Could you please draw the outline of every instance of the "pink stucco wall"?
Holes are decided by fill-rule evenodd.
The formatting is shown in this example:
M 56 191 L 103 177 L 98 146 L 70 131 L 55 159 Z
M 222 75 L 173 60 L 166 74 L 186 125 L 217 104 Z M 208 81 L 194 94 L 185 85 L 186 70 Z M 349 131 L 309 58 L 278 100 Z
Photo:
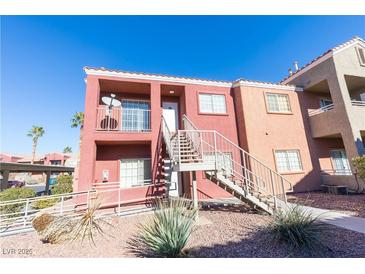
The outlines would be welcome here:
M 172 84 L 156 81 L 148 81 L 110 77 L 87 76 L 87 78 L 85 106 L 85 117 L 80 156 L 80 172 L 77 190 L 86 190 L 92 187 L 93 183 L 102 181 L 102 169 L 108 169 L 110 173 L 109 181 L 119 181 L 119 164 L 118 159 L 129 157 L 135 158 L 148 156 L 152 158 L 153 182 L 159 183 L 159 169 L 161 168 L 162 150 L 159 133 L 162 110 L 162 101 L 179 101 L 179 123 L 181 128 L 181 118 L 184 113 L 201 129 L 216 129 L 234 142 L 238 143 L 233 97 L 231 88 L 197 85 Z M 146 99 L 150 98 L 151 110 L 151 132 L 135 133 L 95 131 L 97 114 L 96 110 L 100 103 L 101 96 L 112 92 L 117 94 L 118 98 Z M 223 94 L 226 96 L 227 108 L 227 115 L 211 115 L 199 113 L 198 96 L 199 92 Z M 229 197 L 229 194 L 204 177 L 202 172 L 198 172 L 197 176 L 198 184 L 198 191 L 201 198 Z M 145 195 L 143 188 L 126 190 L 133 196 Z M 190 176 L 184 176 L 186 186 L 191 184 Z M 176 93 L 172 97 L 169 91 L 175 89 Z M 189 186 L 184 190 L 189 193 Z M 130 145 L 137 142 L 139 145 Z

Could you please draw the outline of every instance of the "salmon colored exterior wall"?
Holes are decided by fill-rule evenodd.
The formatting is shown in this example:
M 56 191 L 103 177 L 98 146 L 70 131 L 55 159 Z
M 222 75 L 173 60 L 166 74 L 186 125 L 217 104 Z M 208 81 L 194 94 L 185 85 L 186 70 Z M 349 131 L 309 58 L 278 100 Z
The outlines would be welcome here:
M 238 126 L 238 130 L 240 134 L 240 145 L 252 155 L 267 164 L 272 168 L 278 172 L 275 157 L 274 150 L 285 150 L 294 149 L 299 150 L 303 170 L 299 172 L 287 173 L 280 173 L 293 183 L 294 191 L 299 192 L 319 189 L 321 184 L 321 170 L 328 169 L 333 169 L 329 151 L 333 149 L 342 149 L 344 146 L 341 138 L 335 138 L 313 139 L 311 135 L 311 130 L 309 122 L 308 109 L 319 107 L 319 96 L 313 96 L 292 90 L 288 90 L 260 87 L 241 86 L 235 88 L 236 104 Z M 266 93 L 271 93 L 284 94 L 288 95 L 291 108 L 291 113 L 271 113 L 267 110 L 266 99 Z
M 119 181 L 119 160 L 123 158 L 152 158 L 152 177 L 154 184 L 161 185 L 161 159 L 165 156 L 160 138 L 160 125 L 163 101 L 175 101 L 179 103 L 179 127 L 182 127 L 182 115 L 186 114 L 193 123 L 200 129 L 215 129 L 237 144 L 238 142 L 233 96 L 231 87 L 223 87 L 200 85 L 194 85 L 156 81 L 149 81 L 111 77 L 88 75 L 87 80 L 85 107 L 85 117 L 81 144 L 79 178 L 74 190 L 81 191 L 90 189 L 94 183 L 103 182 L 102 173 L 104 169 L 109 170 L 109 182 Z M 147 93 L 144 87 L 143 94 L 134 94 L 113 91 L 119 99 L 126 98 L 150 100 L 151 110 L 151 132 L 118 132 L 96 131 L 97 108 L 101 105 L 100 96 L 110 93 L 103 90 L 103 81 L 112 81 L 116 87 L 120 82 L 120 90 L 125 83 L 141 83 L 149 86 Z M 212 115 L 199 113 L 198 96 L 200 92 L 216 94 L 225 94 L 227 114 L 221 115 Z M 210 181 L 204 178 L 202 172 L 197 172 L 198 195 L 200 199 L 224 197 L 231 197 L 231 195 Z M 157 190 L 149 186 L 121 190 L 123 199 L 132 199 L 150 196 Z M 191 174 L 183 174 L 184 195 L 191 196 Z M 172 95 L 165 91 L 175 89 L 177 94 Z M 159 194 L 162 188 L 157 188 Z
M 163 160 L 166 156 L 162 142 L 160 128 L 163 102 L 178 102 L 179 128 L 182 128 L 182 118 L 184 114 L 201 130 L 216 130 L 234 143 L 238 144 L 252 155 L 276 171 L 275 150 L 299 150 L 302 172 L 282 173 L 294 186 L 294 191 L 299 192 L 319 189 L 321 184 L 321 170 L 333 169 L 330 153 L 332 149 L 343 149 L 347 145 L 342 133 L 317 137 L 313 133 L 318 130 L 314 118 L 308 116 L 308 110 L 320 108 L 319 99 L 332 96 L 326 88 L 318 93 L 289 85 L 264 83 L 241 80 L 234 82 L 205 81 L 196 79 L 149 75 L 145 74 L 121 73 L 100 69 L 95 73 L 87 74 L 84 127 L 82 133 L 79 174 L 78 182 L 74 187 L 75 191 L 90 190 L 95 183 L 103 182 L 102 174 L 104 169 L 109 171 L 109 182 L 119 182 L 120 159 L 133 158 L 151 158 L 152 185 L 121 190 L 123 199 L 133 199 L 159 195 L 164 192 Z M 150 101 L 151 131 L 146 132 L 96 131 L 97 109 L 102 105 L 101 97 L 111 93 L 116 94 L 117 98 L 141 99 Z M 227 114 L 208 114 L 199 112 L 199 93 L 222 94 L 226 99 Z M 229 193 L 204 177 L 203 172 L 199 171 L 196 175 L 199 199 L 220 198 L 233 197 Z M 288 95 L 292 113 L 270 113 L 267 109 L 265 93 L 275 93 Z M 192 196 L 192 175 L 188 172 L 181 172 L 183 195 Z M 331 124 L 326 123 L 325 128 L 336 128 Z M 324 112 L 322 116 L 329 114 Z

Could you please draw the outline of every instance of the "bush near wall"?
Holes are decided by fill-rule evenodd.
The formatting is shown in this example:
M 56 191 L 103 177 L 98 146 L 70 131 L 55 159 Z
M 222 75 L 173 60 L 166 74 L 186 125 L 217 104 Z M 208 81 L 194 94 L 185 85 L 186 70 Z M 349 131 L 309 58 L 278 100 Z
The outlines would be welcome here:
M 25 188 L 10 188 L 5 190 L 0 193 L 0 201 L 8 201 L 12 200 L 30 198 L 35 196 L 36 194 L 34 190 L 33 189 Z M 25 201 L 24 203 L 19 203 L 17 204 L 0 206 L 0 213 L 2 214 L 19 212 L 25 205 Z
M 61 175 L 56 178 L 56 183 L 52 189 L 52 195 L 70 193 L 73 191 L 72 185 L 73 183 L 73 179 L 71 175 Z M 32 203 L 32 207 L 35 209 L 42 209 L 50 207 L 54 205 L 59 202 L 60 202 L 61 198 L 55 198 L 51 199 L 44 199 L 38 200 Z
M 37 209 L 42 209 L 50 207 L 54 205 L 61 200 L 59 199 L 61 198 L 52 198 L 54 199 L 50 199 L 38 200 L 32 203 L 32 208 Z
M 357 174 L 361 179 L 365 180 L 365 156 L 360 156 L 362 157 L 356 157 L 352 159 L 353 165 L 355 166 Z
M 70 175 L 59 175 L 56 179 L 56 183 L 54 187 L 52 189 L 52 194 L 58 194 L 71 193 L 73 190 L 73 177 Z

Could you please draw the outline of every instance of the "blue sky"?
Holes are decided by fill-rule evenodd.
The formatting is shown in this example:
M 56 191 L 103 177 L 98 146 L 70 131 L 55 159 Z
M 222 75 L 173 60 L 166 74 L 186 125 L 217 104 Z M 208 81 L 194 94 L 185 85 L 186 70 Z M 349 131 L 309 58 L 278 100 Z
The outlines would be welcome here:
M 288 67 L 296 60 L 302 65 L 327 50 L 357 35 L 365 37 L 365 17 L 340 16 L 336 17 L 326 16 L 237 16 L 233 17 L 219 16 L 215 17 L 205 16 L 192 17 L 188 16 L 147 16 L 74 16 L 40 16 L 26 17 L 1 17 L 1 136 L 0 151 L 18 154 L 31 153 L 31 139 L 25 135 L 32 125 L 42 125 L 47 133 L 41 138 L 38 148 L 39 153 L 54 151 L 62 151 L 65 146 L 71 146 L 76 152 L 79 130 L 70 128 L 70 119 L 75 111 L 83 111 L 85 90 L 83 66 L 100 66 L 135 71 L 149 72 L 223 80 L 233 80 L 239 78 L 277 82 L 286 76 Z

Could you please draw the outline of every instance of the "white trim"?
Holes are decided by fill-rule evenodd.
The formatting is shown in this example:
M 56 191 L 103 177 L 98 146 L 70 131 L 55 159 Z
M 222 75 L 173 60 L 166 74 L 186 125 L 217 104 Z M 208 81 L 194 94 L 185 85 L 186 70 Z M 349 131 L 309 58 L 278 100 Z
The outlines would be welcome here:
M 186 84 L 191 84 L 209 86 L 214 86 L 231 88 L 238 87 L 242 85 L 247 86 L 284 90 L 299 91 L 303 91 L 302 88 L 291 85 L 280 84 L 259 82 L 244 80 L 238 80 L 233 82 L 217 81 L 211 80 L 193 79 L 189 78 L 168 76 L 147 74 L 126 72 L 118 71 L 113 71 L 101 69 L 97 69 L 89 68 L 85 67 L 84 70 L 87 75 L 91 75 L 112 77 L 116 77 L 128 79 L 168 82 Z
M 232 82 L 223 82 L 210 80 L 188 79 L 190 78 L 177 77 L 157 75 L 145 74 L 125 72 L 108 71 L 88 68 L 84 68 L 85 73 L 88 75 L 106 76 L 113 77 L 117 77 L 129 79 L 134 79 L 154 81 L 169 82 L 186 84 L 190 84 L 210 86 L 227 87 L 232 88 Z
M 333 56 L 333 51 L 329 52 L 317 60 L 312 63 L 311 63 L 288 78 L 283 81 L 282 83 L 284 84 L 288 84 L 288 82 L 292 80 L 301 75 L 310 69 L 325 61 Z
M 357 44 L 364 45 L 365 43 L 361 38 L 357 37 L 336 47 L 331 49 L 328 53 L 321 57 L 317 60 L 309 64 L 305 67 L 283 81 L 280 83 L 286 84 L 290 81 L 301 75 L 310 69 L 314 67 L 328 59 Z
M 233 88 L 235 87 L 246 86 L 251 87 L 266 88 L 282 90 L 295 91 L 303 91 L 303 89 L 299 87 L 297 87 L 293 85 L 279 84 L 271 83 L 267 83 L 244 80 L 239 80 L 235 82 L 234 82 L 232 86 Z

